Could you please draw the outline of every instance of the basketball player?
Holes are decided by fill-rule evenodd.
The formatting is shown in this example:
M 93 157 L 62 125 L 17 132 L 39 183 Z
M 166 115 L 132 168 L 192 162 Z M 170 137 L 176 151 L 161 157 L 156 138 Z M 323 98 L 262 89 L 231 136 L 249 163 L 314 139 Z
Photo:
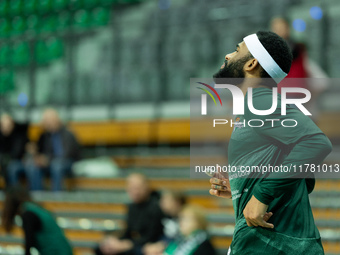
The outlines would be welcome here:
M 236 220 L 233 238 L 228 254 L 237 255 L 247 255 L 264 254 L 277 255 L 282 254 L 293 255 L 317 255 L 324 254 L 319 232 L 315 224 L 308 196 L 313 190 L 315 183 L 314 175 L 301 175 L 300 171 L 281 172 L 277 173 L 250 173 L 246 178 L 229 175 L 229 179 L 215 178 L 210 179 L 211 184 L 210 195 L 226 198 L 232 197 Z M 246 103 L 244 114 L 236 117 L 241 125 L 235 125 L 229 144 L 228 153 L 229 165 L 236 166 L 239 172 L 242 166 L 304 166 L 304 164 L 320 164 L 331 151 L 332 146 L 329 140 L 310 118 L 296 108 L 287 106 L 287 115 L 281 115 L 281 97 L 278 93 L 278 101 L 276 110 L 272 114 L 264 116 L 256 115 L 251 112 Z M 242 42 L 238 44 L 235 52 L 226 55 L 225 62 L 220 69 L 214 76 L 216 82 L 220 83 L 218 78 L 240 78 L 241 82 L 237 85 L 246 96 L 248 87 L 253 89 L 253 104 L 255 109 L 262 110 L 270 109 L 272 105 L 272 89 L 286 76 L 290 69 L 292 61 L 292 53 L 284 40 L 273 32 L 260 31 L 244 38 Z M 250 119 L 259 119 L 267 123 L 260 127 L 252 127 L 241 124 Z M 287 119 L 294 119 L 298 124 L 294 127 L 283 127 L 280 122 Z M 272 128 L 272 122 L 266 122 L 265 119 L 276 119 Z

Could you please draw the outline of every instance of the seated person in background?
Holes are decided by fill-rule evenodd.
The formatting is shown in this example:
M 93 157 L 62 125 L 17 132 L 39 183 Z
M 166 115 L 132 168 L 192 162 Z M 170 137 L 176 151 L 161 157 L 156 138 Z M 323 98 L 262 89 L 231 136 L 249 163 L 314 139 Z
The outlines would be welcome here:
M 162 237 L 163 231 L 163 227 L 161 222 L 162 214 L 159 205 L 159 197 L 157 193 L 151 191 L 149 184 L 145 176 L 137 173 L 128 176 L 127 181 L 127 192 L 132 202 L 128 207 L 127 219 L 126 224 L 126 229 L 122 237 L 118 239 L 118 238 L 111 236 L 103 240 L 95 251 L 96 255 L 114 255 L 118 254 L 123 255 L 140 255 L 141 253 L 142 246 L 149 242 L 156 242 Z
M 201 208 L 196 207 L 192 206 L 185 206 L 183 210 L 180 213 L 179 219 L 180 229 L 181 235 L 168 245 L 164 253 L 166 255 L 215 255 L 216 253 L 210 241 L 207 232 L 207 222 L 204 214 Z
M 11 187 L 6 193 L 4 205 L 2 212 L 2 226 L 8 234 L 13 229 L 15 216 L 18 215 L 22 218 L 22 226 L 25 238 L 25 255 L 31 255 L 30 251 L 33 247 L 37 249 L 40 255 L 73 255 L 72 249 L 63 232 L 59 227 L 50 212 L 30 200 L 29 191 L 18 187 Z
M 162 255 L 167 245 L 177 237 L 180 233 L 178 220 L 179 214 L 186 202 L 186 197 L 182 192 L 174 191 L 168 191 L 163 192 L 161 197 L 160 204 L 161 209 L 164 214 L 162 221 L 164 228 L 164 233 L 163 237 L 160 242 L 146 244 L 143 248 L 144 255 Z
M 79 158 L 80 152 L 80 147 L 73 133 L 66 128 L 62 123 L 57 112 L 53 109 L 48 109 L 44 111 L 42 119 L 42 125 L 44 130 L 38 141 L 36 150 L 31 149 L 31 153 L 33 153 L 33 161 L 28 163 L 26 170 L 26 175 L 30 185 L 31 190 L 42 190 L 42 179 L 44 173 L 48 173 L 51 178 L 53 192 L 62 190 L 63 177 L 66 175 L 71 173 L 72 164 Z
M 28 125 L 24 124 L 15 123 L 10 115 L 6 114 L 2 114 L 0 120 L 0 169 L 5 179 L 7 187 L 17 183 L 20 172 L 24 172 L 23 160 L 25 153 L 25 147 L 28 141 L 27 135 L 27 131 Z

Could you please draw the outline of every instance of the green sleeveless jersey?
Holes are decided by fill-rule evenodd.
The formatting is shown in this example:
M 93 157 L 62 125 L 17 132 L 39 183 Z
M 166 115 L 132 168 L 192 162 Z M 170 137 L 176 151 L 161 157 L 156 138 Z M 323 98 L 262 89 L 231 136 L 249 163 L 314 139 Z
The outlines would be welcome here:
M 40 255 L 73 255 L 72 249 L 63 232 L 57 224 L 51 213 L 38 205 L 30 202 L 25 202 L 23 205 L 23 210 L 31 212 L 35 214 L 39 219 L 41 224 L 39 225 L 41 226 L 40 230 L 33 234 L 35 235 L 36 247 L 35 247 L 39 252 Z
M 301 178 L 299 165 L 310 164 L 320 164 L 330 152 L 332 148 L 330 141 L 308 116 L 304 115 L 301 111 L 291 106 L 287 106 L 287 115 L 281 115 L 281 98 L 278 94 L 278 102 L 276 110 L 272 114 L 265 116 L 254 115 L 249 109 L 245 102 L 244 115 L 236 118 L 237 123 L 231 136 L 228 151 L 229 164 L 237 170 L 229 173 L 229 177 L 236 220 L 236 224 L 231 247 L 231 254 L 235 255 L 262 254 L 317 255 L 324 254 L 319 232 L 314 222 L 308 195 L 314 188 L 315 180 L 313 175 L 303 176 L 309 178 Z M 274 224 L 274 230 L 260 227 L 248 227 L 242 212 L 253 194 L 260 202 L 269 205 L 267 212 L 274 212 L 269 222 Z M 253 93 L 253 104 L 255 109 L 260 110 L 270 109 L 272 105 L 272 90 L 265 88 L 254 88 Z M 268 168 L 276 166 L 286 170 L 290 167 L 288 172 L 280 171 L 276 173 L 257 171 L 253 166 L 264 170 L 263 166 Z M 247 123 L 251 120 L 250 127 Z M 296 127 L 286 127 L 293 126 L 297 123 Z

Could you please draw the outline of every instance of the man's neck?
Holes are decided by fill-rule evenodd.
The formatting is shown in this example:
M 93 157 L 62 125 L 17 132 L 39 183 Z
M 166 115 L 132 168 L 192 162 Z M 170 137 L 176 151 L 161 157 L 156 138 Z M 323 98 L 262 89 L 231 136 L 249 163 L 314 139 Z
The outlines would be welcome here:
M 262 79 L 260 78 L 245 78 L 244 82 L 240 85 L 240 89 L 241 89 L 244 95 L 245 96 L 248 90 L 248 88 L 252 88 L 267 87 L 261 84 Z

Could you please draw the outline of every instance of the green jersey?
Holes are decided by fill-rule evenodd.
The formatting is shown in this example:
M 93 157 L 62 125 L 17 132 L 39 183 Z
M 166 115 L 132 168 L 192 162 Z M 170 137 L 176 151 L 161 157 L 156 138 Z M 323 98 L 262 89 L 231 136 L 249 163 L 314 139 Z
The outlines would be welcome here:
M 292 167 L 307 164 L 320 164 L 331 151 L 332 146 L 329 140 L 310 118 L 294 107 L 287 106 L 287 115 L 281 115 L 281 98 L 278 94 L 278 102 L 276 110 L 272 114 L 265 116 L 254 115 L 245 103 L 245 114 L 235 119 L 239 121 L 235 126 L 229 143 L 228 156 L 229 164 L 237 169 L 235 173 L 229 173 L 229 177 L 236 220 L 236 224 L 232 243 L 230 247 L 232 255 L 265 254 L 275 255 L 282 254 L 297 255 L 302 254 L 317 255 L 324 254 L 319 232 L 314 221 L 308 195 L 313 190 L 315 182 L 314 176 L 310 175 L 306 178 L 301 178 L 301 171 L 292 171 Z M 253 194 L 260 202 L 269 205 L 267 212 L 273 212 L 273 216 L 267 221 L 274 224 L 274 229 L 258 227 L 248 227 L 242 212 Z M 254 88 L 253 93 L 253 104 L 255 109 L 260 110 L 270 109 L 272 105 L 272 90 L 265 88 Z M 290 171 L 275 173 L 251 171 L 246 171 L 247 165 L 249 170 L 253 166 L 262 167 L 277 166 L 290 168 Z M 297 123 L 296 127 L 286 127 L 293 126 Z
M 33 233 L 29 233 L 34 235 L 35 242 L 35 246 L 41 255 L 72 255 L 73 253 L 72 249 L 70 245 L 63 232 L 57 224 L 55 220 L 52 216 L 50 212 L 39 206 L 33 203 L 29 202 L 25 202 L 23 205 L 23 210 L 31 212 L 35 214 L 39 218 L 41 226 L 38 232 Z

